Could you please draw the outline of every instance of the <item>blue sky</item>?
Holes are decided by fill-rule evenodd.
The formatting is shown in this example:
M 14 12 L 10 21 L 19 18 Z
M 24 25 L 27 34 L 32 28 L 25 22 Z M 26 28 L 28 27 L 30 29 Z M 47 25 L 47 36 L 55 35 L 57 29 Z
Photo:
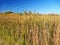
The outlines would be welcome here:
M 60 15 L 60 0 L 0 0 L 0 12 L 11 11 L 20 13 L 18 12 L 29 11 L 35 12 L 34 11 L 41 13 L 45 13 L 43 14 L 48 13 L 57 13 L 58 14 L 59 13 Z

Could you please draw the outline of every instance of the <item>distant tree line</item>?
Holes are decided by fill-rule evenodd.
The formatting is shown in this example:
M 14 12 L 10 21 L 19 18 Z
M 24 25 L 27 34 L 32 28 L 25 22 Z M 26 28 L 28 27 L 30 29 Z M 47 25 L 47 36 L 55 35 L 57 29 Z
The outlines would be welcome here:
M 0 13 L 1 14 L 15 14 L 26 15 L 59 15 L 57 14 L 52 13 L 50 14 L 41 14 L 37 12 L 34 11 L 34 13 L 31 11 L 28 12 L 26 11 L 18 13 L 17 13 L 10 11 L 5 11 L 7 12 Z

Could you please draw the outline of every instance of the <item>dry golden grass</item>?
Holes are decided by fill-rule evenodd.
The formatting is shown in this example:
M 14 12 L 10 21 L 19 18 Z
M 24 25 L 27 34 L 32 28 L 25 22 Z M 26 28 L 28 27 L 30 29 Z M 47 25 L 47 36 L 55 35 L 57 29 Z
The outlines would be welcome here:
M 31 15 L 27 15 L 13 14 L 0 14 L 0 45 L 60 45 L 60 15 L 39 15 L 37 14 L 38 15 L 33 14 Z

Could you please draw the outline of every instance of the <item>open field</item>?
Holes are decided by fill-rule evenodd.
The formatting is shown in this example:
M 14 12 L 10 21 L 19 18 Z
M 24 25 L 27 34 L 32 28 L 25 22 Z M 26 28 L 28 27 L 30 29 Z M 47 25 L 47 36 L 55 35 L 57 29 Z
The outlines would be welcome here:
M 53 14 L 49 15 L 37 15 L 39 14 L 35 15 L 36 14 L 27 15 L 13 14 L 0 14 L 0 45 L 60 45 L 60 15 L 51 15 Z

